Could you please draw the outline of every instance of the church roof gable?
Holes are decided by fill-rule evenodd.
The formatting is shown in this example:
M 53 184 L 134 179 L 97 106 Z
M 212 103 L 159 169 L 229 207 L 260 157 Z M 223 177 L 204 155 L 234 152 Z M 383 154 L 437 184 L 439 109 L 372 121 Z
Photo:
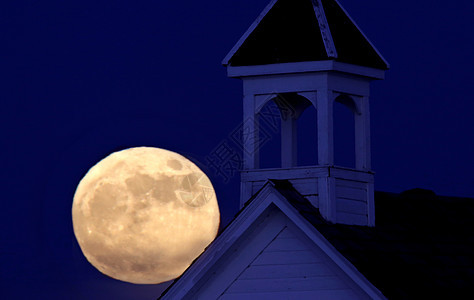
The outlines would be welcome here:
M 332 295 L 370 297 L 377 299 L 384 298 L 343 256 L 339 254 L 311 224 L 304 219 L 279 190 L 273 182 L 268 182 L 245 207 L 234 220 L 187 270 L 163 295 L 162 299 L 186 298 L 197 294 L 210 298 L 222 295 L 228 298 L 245 296 L 245 293 L 266 293 L 290 296 L 290 290 L 296 289 L 292 296 L 328 295 L 327 286 L 335 291 Z M 321 264 L 319 269 L 297 268 L 298 260 L 303 260 L 298 263 Z M 321 281 L 317 282 L 311 278 L 313 272 L 321 272 Z M 305 273 L 308 277 L 289 278 L 296 273 Z M 287 265 L 285 273 L 281 273 L 282 268 L 277 262 Z M 282 278 L 265 278 L 273 273 Z M 261 272 L 271 274 L 261 278 L 257 278 Z M 284 239 L 293 239 L 293 243 L 286 243 Z

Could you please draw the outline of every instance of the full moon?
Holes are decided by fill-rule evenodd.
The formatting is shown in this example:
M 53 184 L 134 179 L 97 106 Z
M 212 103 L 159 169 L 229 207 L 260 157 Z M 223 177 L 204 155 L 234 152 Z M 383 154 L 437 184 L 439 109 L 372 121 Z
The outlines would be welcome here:
M 74 196 L 72 211 L 73 229 L 83 254 L 91 264 L 101 272 L 111 277 L 122 281 L 139 284 L 155 284 L 174 279 L 182 274 L 213 240 L 216 236 L 220 220 L 220 215 L 216 196 L 210 180 L 195 164 L 177 153 L 157 148 L 140 147 L 128 149 L 111 154 L 92 167 L 80 182 Z

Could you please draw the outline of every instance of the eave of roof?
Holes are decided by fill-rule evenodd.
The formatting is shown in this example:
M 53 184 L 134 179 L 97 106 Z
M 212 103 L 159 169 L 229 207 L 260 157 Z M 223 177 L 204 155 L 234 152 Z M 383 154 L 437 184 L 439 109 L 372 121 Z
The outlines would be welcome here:
M 413 299 L 446 297 L 451 298 L 473 296 L 474 272 L 474 199 L 465 198 L 441 197 L 427 191 L 417 189 L 400 194 L 377 192 L 375 196 L 376 214 L 376 227 L 368 227 L 327 223 L 312 205 L 286 182 L 282 182 L 276 187 L 289 201 L 312 225 L 369 280 L 389 299 L 395 298 Z

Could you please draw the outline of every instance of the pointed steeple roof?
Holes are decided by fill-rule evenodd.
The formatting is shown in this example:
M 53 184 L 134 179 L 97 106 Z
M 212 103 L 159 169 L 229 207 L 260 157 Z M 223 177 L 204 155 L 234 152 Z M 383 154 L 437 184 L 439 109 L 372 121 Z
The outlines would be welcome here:
M 385 70 L 389 67 L 386 61 L 336 0 L 273 0 L 264 10 L 226 57 L 223 61 L 223 65 L 234 66 L 245 66 L 262 65 L 311 61 L 334 60 L 345 63 Z

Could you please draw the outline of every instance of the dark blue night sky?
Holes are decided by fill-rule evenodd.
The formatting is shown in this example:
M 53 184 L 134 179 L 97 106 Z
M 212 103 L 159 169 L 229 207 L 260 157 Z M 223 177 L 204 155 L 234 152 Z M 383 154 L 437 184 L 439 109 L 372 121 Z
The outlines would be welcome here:
M 84 258 L 73 235 L 71 216 L 72 199 L 78 182 L 94 164 L 112 152 L 135 146 L 154 146 L 178 152 L 191 159 L 208 174 L 215 186 L 221 211 L 221 226 L 226 225 L 238 211 L 239 176 L 227 173 L 227 180 L 206 162 L 239 125 L 242 118 L 242 88 L 240 80 L 228 79 L 221 61 L 270 0 L 156 1 L 91 1 L 26 0 L 0 2 L 0 64 L 1 180 L 3 188 L 0 231 L 0 299 L 157 299 L 165 285 L 143 286 L 123 283 L 109 278 L 96 271 Z M 474 86 L 474 34 L 474 3 L 468 0 L 446 1 L 421 1 L 340 0 L 341 3 L 391 65 L 385 80 L 373 83 L 371 99 L 372 147 L 373 168 L 376 173 L 376 190 L 396 192 L 418 187 L 432 190 L 441 195 L 474 197 L 474 98 L 472 90 Z M 350 162 L 350 156 L 344 145 L 350 142 L 350 132 L 342 121 L 336 125 L 336 162 Z M 306 127 L 300 137 L 302 163 L 311 163 L 316 133 Z M 278 146 L 277 134 L 261 150 L 268 155 L 263 163 L 272 165 L 273 148 Z M 302 120 L 311 124 L 311 111 Z

